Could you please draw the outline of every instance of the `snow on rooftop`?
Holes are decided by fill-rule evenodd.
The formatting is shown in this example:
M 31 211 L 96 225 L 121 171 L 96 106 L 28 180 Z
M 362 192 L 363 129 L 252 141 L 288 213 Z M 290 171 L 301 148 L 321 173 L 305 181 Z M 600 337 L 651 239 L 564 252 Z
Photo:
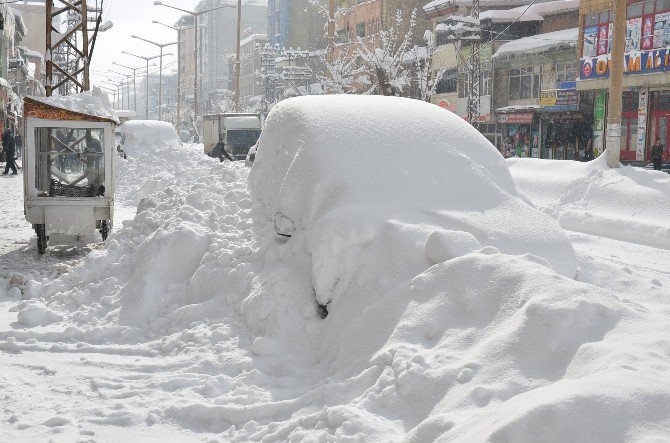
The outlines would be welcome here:
M 424 6 L 423 7 L 424 12 L 428 13 L 449 7 L 472 7 L 472 0 L 434 0 Z M 480 7 L 488 9 L 496 8 L 511 7 L 527 5 L 530 1 L 526 0 L 480 0 Z M 534 4 L 546 2 L 552 0 L 536 0 Z
M 254 34 L 245 38 L 240 41 L 240 45 L 244 45 L 252 42 L 256 40 L 267 40 L 267 35 L 265 34 Z
M 485 11 L 480 14 L 480 20 L 490 20 L 494 22 L 502 22 L 504 23 L 516 21 L 542 21 L 545 16 L 571 11 L 575 11 L 579 10 L 580 0 L 560 0 L 556 1 L 549 1 L 542 3 L 534 3 L 529 6 L 527 5 L 505 10 L 493 9 Z
M 266 206 L 268 215 L 275 219 L 277 233 L 288 234 L 305 229 L 313 259 L 312 270 L 317 298 L 323 305 L 335 299 L 345 291 L 355 271 L 368 266 L 357 258 L 361 247 L 384 249 L 383 257 L 404 257 L 420 267 L 443 255 L 489 247 L 511 254 L 531 253 L 547 261 L 563 275 L 574 276 L 575 264 L 572 248 L 555 222 L 534 209 L 519 195 L 499 153 L 482 135 L 456 115 L 432 104 L 410 99 L 374 96 L 330 95 L 291 98 L 275 105 L 268 117 L 257 147 L 256 160 L 250 178 L 251 187 Z M 414 246 L 410 247 L 395 234 L 397 229 L 404 230 Z M 512 228 L 523 220 L 524 230 Z M 495 229 L 496 235 L 484 234 Z
M 490 20 L 495 23 L 500 22 L 511 22 L 515 21 L 519 22 L 534 21 L 542 21 L 543 17 L 539 14 L 528 11 L 519 11 L 516 9 L 502 10 L 491 10 L 485 11 L 480 14 L 480 21 Z
M 110 103 L 108 97 L 102 90 L 97 87 L 93 87 L 92 91 L 87 91 L 77 94 L 73 94 L 65 96 L 55 95 L 48 97 L 43 97 L 31 96 L 30 99 L 58 108 L 78 113 L 106 119 L 119 123 L 117 116 Z
M 571 28 L 569 29 L 547 33 L 526 37 L 508 42 L 500 46 L 500 47 L 493 56 L 494 59 L 506 58 L 521 54 L 535 54 L 547 51 L 551 51 L 567 49 L 571 49 L 575 47 L 577 43 L 578 33 L 578 28 Z

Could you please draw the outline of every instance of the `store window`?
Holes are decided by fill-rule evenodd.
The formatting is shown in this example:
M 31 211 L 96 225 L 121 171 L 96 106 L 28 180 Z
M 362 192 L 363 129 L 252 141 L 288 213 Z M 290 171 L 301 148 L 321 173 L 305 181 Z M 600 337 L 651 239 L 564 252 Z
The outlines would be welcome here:
M 510 84 L 509 91 L 509 100 L 515 100 L 534 99 L 539 98 L 541 86 L 541 66 L 534 66 L 532 67 L 518 68 L 510 69 L 509 74 L 509 80 Z
M 438 81 L 436 86 L 435 93 L 438 94 L 452 93 L 457 92 L 458 77 L 458 73 L 456 69 L 449 70 L 445 70 L 440 77 Z
M 470 75 L 466 72 L 461 72 L 458 76 L 458 86 L 457 84 L 458 96 L 460 98 L 464 98 L 469 95 L 470 81 Z
M 566 62 L 556 62 L 557 82 L 557 88 L 559 83 L 564 82 L 575 81 L 577 77 L 578 70 L 577 61 L 570 61 Z
M 481 68 L 482 69 L 480 83 L 480 96 L 486 96 L 491 95 L 492 91 L 492 84 L 491 80 L 492 68 L 491 63 L 482 63 Z
M 356 33 L 358 37 L 365 37 L 365 23 L 363 22 L 356 24 Z

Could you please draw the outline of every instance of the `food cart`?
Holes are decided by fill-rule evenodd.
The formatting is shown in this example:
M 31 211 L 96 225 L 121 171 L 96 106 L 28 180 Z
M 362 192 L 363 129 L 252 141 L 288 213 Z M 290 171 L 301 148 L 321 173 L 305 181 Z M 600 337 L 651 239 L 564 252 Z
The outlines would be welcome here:
M 92 233 L 97 228 L 105 241 L 112 227 L 114 195 L 113 171 L 114 139 L 114 128 L 118 121 L 113 113 L 99 111 L 104 106 L 95 106 L 95 100 L 89 95 L 82 98 L 24 98 L 25 152 L 23 161 L 24 179 L 24 210 L 27 221 L 31 223 L 37 235 L 37 248 L 40 255 L 45 252 L 50 234 L 63 234 L 73 236 L 80 236 Z

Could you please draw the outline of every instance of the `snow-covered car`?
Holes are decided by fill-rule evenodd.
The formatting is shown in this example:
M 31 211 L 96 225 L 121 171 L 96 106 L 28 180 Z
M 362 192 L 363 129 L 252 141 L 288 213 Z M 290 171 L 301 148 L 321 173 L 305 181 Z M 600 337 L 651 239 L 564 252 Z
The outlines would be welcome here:
M 178 147 L 182 144 L 172 124 L 163 121 L 151 120 L 131 120 L 126 122 L 117 128 L 121 141 L 117 146 L 117 150 L 122 157 L 131 156 L 137 156 L 151 148 L 158 146 L 163 147 Z
M 297 97 L 280 102 L 271 111 L 257 146 L 256 158 L 250 174 L 250 187 L 265 206 L 268 217 L 273 218 L 276 233 L 286 236 L 302 236 L 311 255 L 312 279 L 318 303 L 325 305 L 337 298 L 370 266 L 381 266 L 400 278 L 415 275 L 432 265 L 476 251 L 496 251 L 513 255 L 529 254 L 561 274 L 573 278 L 576 272 L 576 260 L 571 243 L 556 221 L 533 207 L 518 191 L 502 156 L 479 132 L 455 114 L 425 102 L 397 97 L 333 95 Z

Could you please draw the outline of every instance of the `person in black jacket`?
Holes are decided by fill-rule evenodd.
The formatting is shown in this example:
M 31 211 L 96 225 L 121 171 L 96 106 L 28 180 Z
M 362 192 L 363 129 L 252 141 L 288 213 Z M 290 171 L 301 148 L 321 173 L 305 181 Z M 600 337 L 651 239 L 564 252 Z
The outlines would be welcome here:
M 6 166 L 3 175 L 7 175 L 10 169 L 12 169 L 14 175 L 18 174 L 17 167 L 15 161 L 15 141 L 10 129 L 8 127 L 2 135 L 2 140 L 3 150 L 6 156 Z
M 219 141 L 215 147 L 213 149 L 210 154 L 210 156 L 217 158 L 219 158 L 220 162 L 224 162 L 224 157 L 230 161 L 235 161 L 233 157 L 229 154 L 225 148 L 225 144 L 223 142 Z

